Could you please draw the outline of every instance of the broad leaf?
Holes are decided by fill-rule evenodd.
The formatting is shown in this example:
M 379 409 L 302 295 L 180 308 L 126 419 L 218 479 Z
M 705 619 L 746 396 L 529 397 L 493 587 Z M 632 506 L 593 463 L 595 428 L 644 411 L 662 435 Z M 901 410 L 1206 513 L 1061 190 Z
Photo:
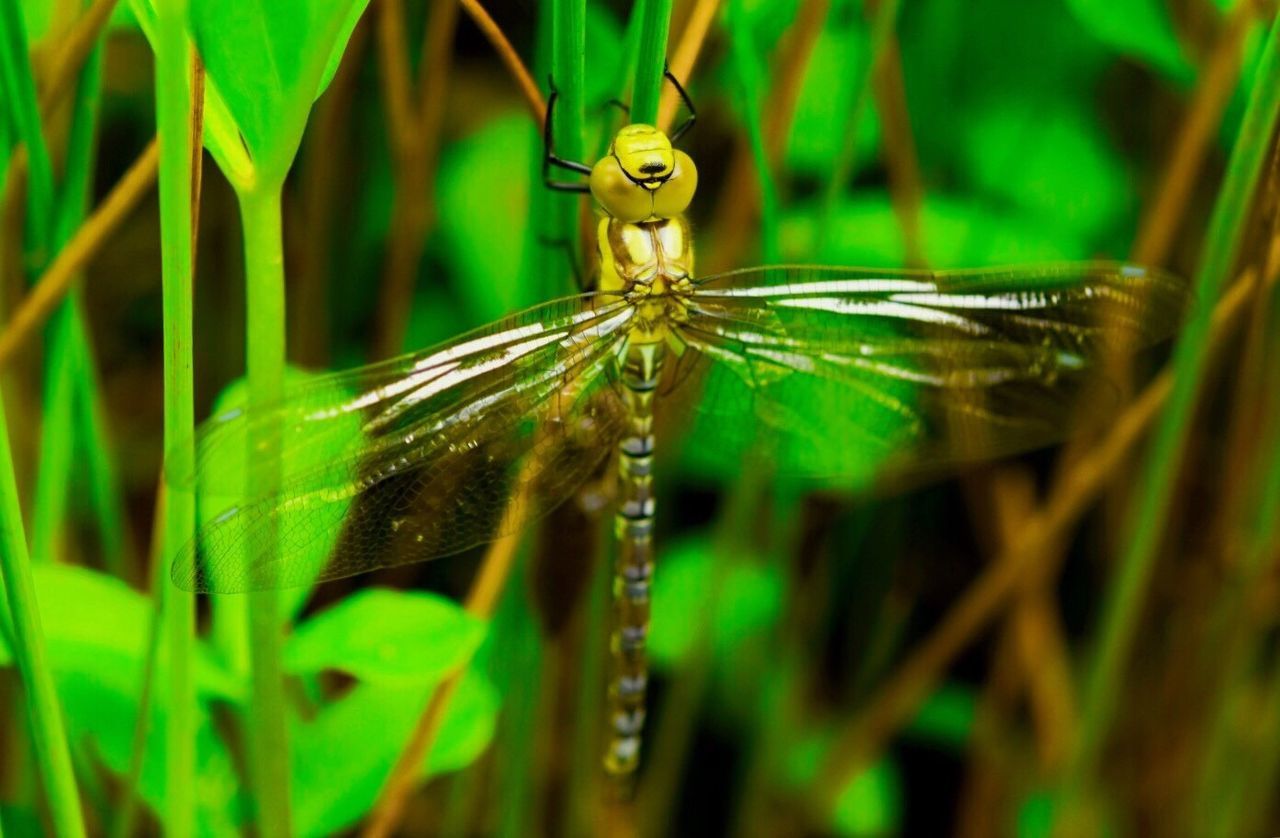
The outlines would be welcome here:
M 447 599 L 432 594 L 373 588 L 361 591 L 313 617 L 296 629 L 285 648 L 285 666 L 294 674 L 308 674 L 328 670 L 342 671 L 367 682 L 418 683 L 439 679 L 470 658 L 484 637 L 484 624 Z
M 371 808 L 390 771 L 409 738 L 436 685 L 427 681 L 410 685 L 361 684 L 338 701 L 322 709 L 315 719 L 307 722 L 296 721 L 291 732 L 293 767 L 294 820 L 299 835 L 331 835 L 359 821 Z M 493 737 L 499 703 L 496 692 L 484 677 L 473 671 L 466 673 L 453 695 L 420 776 L 424 778 L 464 768 L 483 752 Z
M 118 579 L 84 567 L 49 563 L 33 564 L 34 580 L 50 662 L 55 674 L 76 673 L 90 682 L 109 678 L 132 686 L 128 690 L 135 690 L 140 682 L 153 613 L 151 601 Z M 215 665 L 204 646 L 198 646 L 196 662 L 197 688 L 204 694 L 237 701 L 243 697 L 241 687 Z M 11 666 L 13 658 L 4 634 L 0 632 L 0 667 Z
M 112 772 L 123 776 L 131 761 L 148 638 L 153 618 L 151 601 L 118 580 L 84 567 L 39 563 L 33 570 L 49 658 L 70 737 L 83 744 Z M 237 807 L 238 782 L 230 760 L 211 723 L 207 705 L 203 700 L 196 708 L 197 795 L 198 820 L 204 835 L 232 834 Z M 164 690 L 155 689 L 140 783 L 141 798 L 158 812 L 164 802 Z M 203 643 L 196 646 L 196 686 L 203 698 L 241 699 L 245 686 L 233 681 L 213 665 Z M 11 655 L 0 634 L 0 666 L 10 665 Z M 164 684 L 163 661 L 159 661 L 154 683 Z
M 336 70 L 347 41 L 368 0 L 193 0 L 190 9 L 191 31 L 210 78 L 214 80 L 264 181 L 282 180 L 295 156 L 310 108 Z
M 1162 0 L 1068 0 L 1068 6 L 1099 40 L 1123 54 L 1139 60 L 1170 77 L 1182 81 L 1191 81 L 1193 70 L 1182 49 L 1168 15 L 1168 4 Z

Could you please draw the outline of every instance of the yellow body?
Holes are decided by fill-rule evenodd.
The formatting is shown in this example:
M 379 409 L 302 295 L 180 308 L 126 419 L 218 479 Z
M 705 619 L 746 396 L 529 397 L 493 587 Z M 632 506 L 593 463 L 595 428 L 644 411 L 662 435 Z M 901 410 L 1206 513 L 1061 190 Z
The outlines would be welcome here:
M 693 252 L 689 226 L 683 215 L 696 189 L 697 171 L 687 154 L 673 147 L 665 134 L 649 125 L 626 126 L 617 134 L 608 154 L 593 167 L 590 179 L 591 192 L 605 215 L 597 227 L 601 291 L 620 291 L 636 298 L 638 316 L 630 338 L 633 345 L 659 344 L 671 337 L 665 323 L 683 318 L 684 292 L 688 290 L 693 272 Z

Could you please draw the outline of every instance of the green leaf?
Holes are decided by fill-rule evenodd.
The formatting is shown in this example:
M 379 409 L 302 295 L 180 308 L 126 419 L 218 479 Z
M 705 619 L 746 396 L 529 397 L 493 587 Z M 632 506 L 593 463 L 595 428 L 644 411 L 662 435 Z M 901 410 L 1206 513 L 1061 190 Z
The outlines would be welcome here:
M 331 78 L 354 26 L 368 0 L 192 0 L 190 11 L 191 31 L 210 79 L 214 80 L 263 180 L 281 182 L 295 156 L 312 103 Z
M 944 684 L 932 693 L 917 712 L 908 729 L 912 735 L 958 748 L 966 746 L 973 728 L 975 713 L 975 697 L 971 688 L 956 684 Z
M 33 573 L 51 665 L 56 674 L 75 673 L 92 680 L 110 677 L 132 685 L 128 690 L 134 690 L 140 682 L 152 615 L 151 601 L 116 578 L 85 567 L 51 563 L 33 564 Z M 232 680 L 215 663 L 205 647 L 199 646 L 196 664 L 197 688 L 206 695 L 233 700 L 242 699 L 243 687 Z M 13 659 L 4 634 L 0 632 L 0 667 L 12 666 Z
M 1090 250 L 1071 232 L 1038 219 L 1001 210 L 982 201 L 929 196 L 919 218 L 927 263 L 940 269 L 979 265 L 1088 258 Z M 875 192 L 848 199 L 836 209 L 831 238 L 825 250 L 816 251 L 816 212 L 812 206 L 799 206 L 784 219 L 782 233 L 784 256 L 802 262 L 887 267 L 901 267 L 906 257 L 900 223 L 887 193 Z
M 1129 221 L 1137 204 L 1133 175 L 1104 134 L 1097 120 L 1078 102 L 1053 101 L 1032 107 L 1018 99 L 1003 99 L 970 111 L 960 151 L 970 183 L 995 201 L 1006 202 L 1051 226 L 1075 233 L 1081 239 L 1094 245 Z M 1125 241 L 1130 231 L 1124 230 Z
M 339 700 L 321 710 L 313 721 L 295 721 L 292 729 L 293 785 L 295 827 L 301 835 L 330 835 L 350 826 L 367 814 L 429 700 L 433 684 L 407 686 L 384 684 L 361 684 Z M 456 689 L 421 775 L 421 779 L 463 768 L 481 754 L 493 738 L 499 704 L 497 693 L 484 677 L 469 670 Z
M 901 829 L 903 814 L 902 780 L 896 765 L 890 758 L 882 758 L 851 779 L 838 795 L 831 817 L 830 829 L 834 834 L 851 838 L 895 834 Z M 828 729 L 800 736 L 786 755 L 784 767 L 787 780 L 797 788 L 811 786 L 833 738 Z
M 470 658 L 484 637 L 485 625 L 456 604 L 435 594 L 367 588 L 309 619 L 293 633 L 285 649 L 285 666 L 294 674 L 309 674 L 327 670 L 342 671 L 368 682 L 420 683 L 438 680 Z
M 494 119 L 474 134 L 451 146 L 442 158 L 438 184 L 440 208 L 440 232 L 457 293 L 463 298 L 475 323 L 489 322 L 539 301 L 519 281 L 529 215 L 530 186 L 526 174 L 532 164 L 536 131 L 532 130 L 526 114 L 514 113 Z
M 714 656 L 718 662 L 730 666 L 735 654 L 772 626 L 782 610 L 782 579 L 775 568 L 735 557 L 721 581 L 715 578 L 718 557 L 709 538 L 684 540 L 668 548 L 655 574 L 649 651 L 656 665 L 669 667 L 680 663 L 692 650 L 695 639 L 690 630 L 695 621 L 689 617 L 709 607 L 715 608 L 711 624 Z M 708 591 L 718 591 L 712 604 L 708 600 Z
M 91 750 L 109 770 L 122 775 L 128 770 L 133 748 L 133 732 L 138 711 L 148 636 L 152 619 L 152 602 L 115 578 L 83 567 L 46 563 L 32 567 L 50 659 L 70 736 L 91 743 Z M 237 781 L 230 760 L 214 730 L 204 702 L 196 709 L 200 820 L 206 835 L 229 834 L 236 809 Z M 141 798 L 157 811 L 164 800 L 164 691 L 156 690 L 140 786 Z M 242 700 L 245 687 L 215 667 L 204 643 L 196 648 L 197 688 L 204 699 Z M 0 633 L 0 667 L 11 664 L 11 654 Z M 156 674 L 156 683 L 164 683 L 163 669 Z
M 803 77 L 786 154 L 786 166 L 794 172 L 821 179 L 828 175 L 841 150 L 847 115 L 854 105 L 855 92 L 852 85 L 843 82 L 865 58 L 869 45 L 869 36 L 864 26 L 851 25 L 844 27 L 827 26 L 815 44 Z M 875 108 L 867 107 L 861 113 L 856 130 L 855 149 L 855 170 L 873 159 L 880 140 L 879 116 Z
M 1099 40 L 1123 54 L 1134 58 L 1178 81 L 1188 82 L 1194 77 L 1194 71 L 1183 51 L 1168 15 L 1167 3 L 1162 0 L 1068 0 L 1068 6 Z
M 847 836 L 875 836 L 888 834 L 896 831 L 901 823 L 902 800 L 901 780 L 893 764 L 883 759 L 853 778 L 838 797 L 831 825 L 837 834 Z

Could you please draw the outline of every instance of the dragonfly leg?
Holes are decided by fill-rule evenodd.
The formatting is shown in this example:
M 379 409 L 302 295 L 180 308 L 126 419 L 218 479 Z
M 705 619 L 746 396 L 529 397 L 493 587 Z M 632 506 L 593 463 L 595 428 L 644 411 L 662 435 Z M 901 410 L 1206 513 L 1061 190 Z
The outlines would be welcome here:
M 585 193 L 589 191 L 589 187 L 586 183 L 554 180 L 551 173 L 551 167 L 555 166 L 580 174 L 590 175 L 591 167 L 586 164 L 561 158 L 555 154 L 553 148 L 552 131 L 554 108 L 559 96 L 559 92 L 552 79 L 549 79 L 550 93 L 548 100 L 544 122 L 544 143 L 543 176 L 544 184 L 552 190 Z
M 673 85 L 688 111 L 688 117 L 670 136 L 671 143 L 675 142 L 695 125 L 697 116 L 696 109 L 690 97 L 668 66 L 664 66 L 664 75 Z

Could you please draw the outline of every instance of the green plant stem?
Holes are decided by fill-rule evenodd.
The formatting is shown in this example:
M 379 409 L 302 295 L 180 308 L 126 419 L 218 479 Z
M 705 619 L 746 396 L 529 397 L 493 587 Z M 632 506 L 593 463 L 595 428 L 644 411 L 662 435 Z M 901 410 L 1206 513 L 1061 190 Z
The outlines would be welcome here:
M 822 253 L 827 246 L 834 222 L 836 204 L 849 179 L 856 156 L 859 125 L 871 98 L 874 69 L 884 53 L 895 29 L 901 0 L 879 0 L 875 7 L 871 27 L 871 42 L 868 50 L 861 51 L 861 61 L 856 60 L 848 81 L 853 89 L 853 105 L 845 115 L 840 133 L 840 146 L 824 190 L 817 228 L 818 232 L 815 252 Z M 854 56 L 859 54 L 850 50 Z
M 0 577 L 5 591 L 14 643 L 13 649 L 26 695 L 38 770 L 49 801 L 50 814 L 57 835 L 74 837 L 86 834 L 60 706 L 46 656 L 14 472 L 4 408 L 0 398 L 0 523 L 3 527 L 3 540 L 0 544 Z
M 182 0 L 161 0 L 157 5 L 157 29 L 155 42 L 157 127 L 160 151 L 159 176 L 162 258 L 164 364 L 164 443 L 167 452 L 184 440 L 190 446 L 194 424 L 192 356 L 193 220 L 192 203 L 194 147 L 191 78 L 192 55 L 186 34 L 186 3 Z M 167 658 L 167 678 L 165 746 L 165 808 L 162 815 L 167 836 L 187 836 L 195 833 L 195 770 L 196 700 L 193 671 L 195 627 L 195 597 L 167 583 L 155 590 L 162 607 Z M 192 539 L 194 528 L 194 494 L 185 490 L 175 490 L 166 497 L 162 555 L 164 564 Z
M 280 184 L 263 184 L 240 193 L 246 266 L 248 401 L 250 409 L 276 401 L 283 391 L 285 364 L 285 293 Z M 249 748 L 261 834 L 269 838 L 292 835 L 289 799 L 290 775 L 281 656 L 282 626 L 277 592 L 267 589 L 249 595 L 248 608 L 252 688 L 251 697 Z M 267 455 L 249 458 L 254 493 L 270 494 L 280 479 L 278 428 L 267 428 L 249 443 Z M 257 567 L 271 567 L 270 558 L 279 547 L 270 536 L 253 548 L 261 554 L 245 558 Z
M 641 0 L 642 5 L 640 42 L 631 112 L 631 122 L 656 125 L 660 101 L 666 57 L 672 7 L 672 0 Z
M 727 14 L 732 63 L 739 87 L 742 114 L 757 175 L 760 192 L 762 254 L 765 264 L 779 262 L 779 209 L 776 188 L 770 171 L 767 150 L 764 142 L 760 93 L 766 87 L 764 75 L 745 15 L 743 0 L 729 0 Z
M 37 99 L 28 59 L 28 46 L 21 14 L 17 0 L 0 0 L 0 93 L 4 94 L 0 100 L 7 103 L 18 140 L 26 145 L 28 154 L 27 211 L 28 255 L 37 265 L 46 261 L 55 198 L 53 169 L 47 146 L 42 135 Z
M 582 161 L 585 153 L 585 0 L 552 0 L 550 19 L 550 49 L 552 72 L 559 94 L 554 111 L 553 135 L 556 153 L 563 159 Z M 568 268 L 576 273 L 581 273 L 580 195 L 572 193 L 550 192 L 539 182 L 535 187 L 552 206 L 554 227 L 547 238 L 560 244 L 551 258 L 561 260 L 569 253 L 576 262 Z M 565 284 L 556 280 L 565 275 L 565 266 L 560 261 L 542 281 L 544 298 L 565 293 Z M 561 179 L 565 172 L 557 170 L 556 177 Z M 556 284 L 547 287 L 548 281 Z
M 1136 512 L 1114 583 L 1107 587 L 1098 641 L 1085 688 L 1080 735 L 1066 771 L 1062 793 L 1066 806 L 1058 811 L 1069 812 L 1093 775 L 1105 736 L 1113 718 L 1119 683 L 1132 647 L 1159 540 L 1165 524 L 1201 382 L 1207 364 L 1212 311 L 1236 259 L 1256 185 L 1280 115 L 1280 14 L 1276 15 L 1263 51 L 1244 119 L 1229 161 L 1226 177 L 1214 207 L 1208 235 L 1195 283 L 1195 306 L 1175 350 L 1173 391 L 1158 428 L 1138 482 Z

